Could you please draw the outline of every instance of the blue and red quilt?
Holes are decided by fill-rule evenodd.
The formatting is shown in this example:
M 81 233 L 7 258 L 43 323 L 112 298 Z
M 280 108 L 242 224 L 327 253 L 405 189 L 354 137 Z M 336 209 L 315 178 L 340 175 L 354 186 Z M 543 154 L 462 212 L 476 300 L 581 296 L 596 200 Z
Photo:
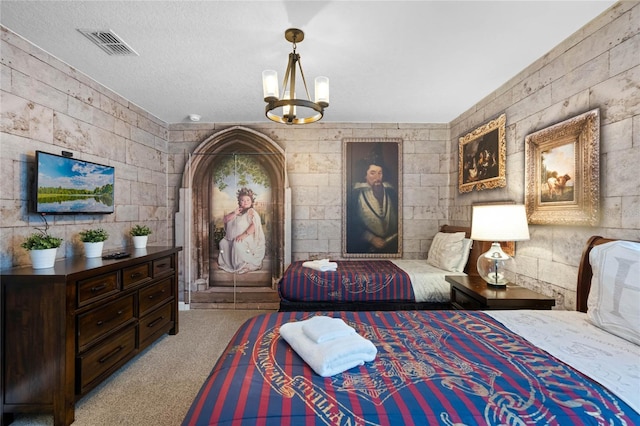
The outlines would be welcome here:
M 493 318 L 479 311 L 391 311 L 387 312 L 335 312 L 322 314 L 340 317 L 377 346 L 378 356 L 374 361 L 328 378 L 317 376 L 279 335 L 280 324 L 309 318 L 315 313 L 289 312 L 260 315 L 250 320 L 240 328 L 211 372 L 184 419 L 183 425 L 317 425 L 334 424 L 357 425 L 594 425 L 640 425 L 640 415 L 609 391 L 508 330 Z
M 398 301 L 415 302 L 415 297 L 409 275 L 395 264 L 387 260 L 354 260 L 352 261 L 337 261 L 338 266 L 337 271 L 329 271 L 323 272 L 302 266 L 302 261 L 293 262 L 287 269 L 278 286 L 279 295 L 281 299 L 295 302 L 335 301 L 340 302 L 367 302 Z

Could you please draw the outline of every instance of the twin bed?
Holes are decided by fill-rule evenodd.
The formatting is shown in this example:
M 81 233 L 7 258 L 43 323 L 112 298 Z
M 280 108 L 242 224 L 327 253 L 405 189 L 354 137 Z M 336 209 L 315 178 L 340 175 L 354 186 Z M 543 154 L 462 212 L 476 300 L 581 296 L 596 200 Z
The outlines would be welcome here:
M 337 424 L 369 425 L 386 424 L 472 425 L 479 424 L 556 424 L 560 425 L 587 424 L 625 425 L 640 424 L 640 332 L 638 323 L 639 265 L 637 244 L 631 248 L 600 244 L 612 241 L 596 237 L 590 239 L 583 253 L 578 282 L 578 312 L 552 311 L 338 311 L 321 313 L 342 319 L 378 349 L 376 360 L 324 379 L 316 374 L 280 336 L 279 327 L 286 323 L 310 318 L 319 313 L 305 312 L 282 312 L 260 315 L 241 326 L 212 370 L 184 419 L 183 425 L 291 424 L 300 425 Z
M 315 311 L 324 310 L 339 311 L 435 309 L 450 309 L 450 293 L 449 284 L 444 280 L 444 275 L 463 275 L 467 273 L 474 273 L 478 256 L 489 248 L 484 242 L 470 242 L 470 228 L 444 225 L 434 239 L 428 260 L 357 260 L 337 261 L 337 271 L 319 271 L 304 266 L 305 262 L 301 261 L 294 262 L 288 267 L 278 285 L 280 300 L 280 311 Z

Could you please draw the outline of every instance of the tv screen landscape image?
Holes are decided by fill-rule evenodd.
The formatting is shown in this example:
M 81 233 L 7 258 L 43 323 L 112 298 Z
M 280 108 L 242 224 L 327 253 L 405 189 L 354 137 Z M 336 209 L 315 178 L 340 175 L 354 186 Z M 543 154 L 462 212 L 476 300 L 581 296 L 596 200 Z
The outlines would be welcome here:
M 63 156 L 36 151 L 36 176 L 35 180 L 36 194 L 35 212 L 43 214 L 85 214 L 114 213 L 114 195 L 115 171 L 114 167 L 107 166 Z

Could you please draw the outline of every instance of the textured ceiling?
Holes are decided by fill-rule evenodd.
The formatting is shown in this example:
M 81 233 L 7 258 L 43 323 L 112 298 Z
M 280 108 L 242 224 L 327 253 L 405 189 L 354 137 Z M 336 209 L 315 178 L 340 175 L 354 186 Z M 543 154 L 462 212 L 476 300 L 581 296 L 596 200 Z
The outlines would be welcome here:
M 202 115 L 202 121 L 240 123 L 265 121 L 261 79 L 262 69 L 276 69 L 282 79 L 291 45 L 284 38 L 285 28 L 297 27 L 305 30 L 305 39 L 297 48 L 313 96 L 313 78 L 318 75 L 328 75 L 331 86 L 331 103 L 322 121 L 341 122 L 374 122 L 429 123 L 448 122 L 492 92 L 612 5 L 613 1 L 222 1 L 20 1 L 1 0 L 0 5 L 0 22 L 11 30 L 168 123 L 185 122 L 190 113 Z M 141 56 L 109 56 L 80 33 L 77 29 L 112 30 Z

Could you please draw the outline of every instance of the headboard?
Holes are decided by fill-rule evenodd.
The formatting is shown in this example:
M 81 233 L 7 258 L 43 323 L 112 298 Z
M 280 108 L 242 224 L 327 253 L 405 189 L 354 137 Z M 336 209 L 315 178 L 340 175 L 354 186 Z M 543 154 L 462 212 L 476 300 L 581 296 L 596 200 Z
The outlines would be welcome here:
M 616 240 L 600 237 L 602 236 L 591 236 L 587 242 L 582 254 L 581 260 L 579 266 L 577 283 L 576 310 L 582 312 L 587 312 L 587 301 L 590 289 L 593 272 L 589 259 L 589 255 L 591 251 L 595 246 Z
M 472 247 L 467 264 L 465 267 L 464 272 L 469 275 L 478 276 L 477 267 L 477 258 L 483 253 L 489 250 L 492 242 L 478 241 L 473 241 Z M 448 233 L 465 232 L 465 237 L 470 238 L 471 231 L 470 227 L 442 225 L 440 232 Z

